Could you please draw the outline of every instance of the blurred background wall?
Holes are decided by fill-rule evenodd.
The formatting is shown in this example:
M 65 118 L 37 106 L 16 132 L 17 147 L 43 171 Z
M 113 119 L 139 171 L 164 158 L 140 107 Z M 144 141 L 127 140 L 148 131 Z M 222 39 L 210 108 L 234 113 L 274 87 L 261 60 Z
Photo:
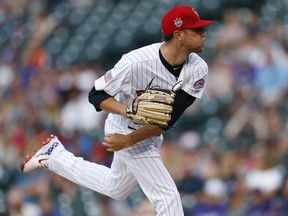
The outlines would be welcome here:
M 176 125 L 165 134 L 166 140 L 162 149 L 163 160 L 171 173 L 182 195 L 184 209 L 187 216 L 213 215 L 218 216 L 283 216 L 288 215 L 288 186 L 287 176 L 288 158 L 288 17 L 288 0 L 190 0 L 184 1 L 147 0 L 0 0 L 0 190 L 0 216 L 49 216 L 148 216 L 153 215 L 153 210 L 140 189 L 136 188 L 125 202 L 117 202 L 74 184 L 45 170 L 38 171 L 31 174 L 21 174 L 18 166 L 28 153 L 38 148 L 50 133 L 58 135 L 66 147 L 77 155 L 89 160 L 109 166 L 113 155 L 105 150 L 101 144 L 103 137 L 103 122 L 106 116 L 104 112 L 96 113 L 94 109 L 88 102 L 87 95 L 93 85 L 94 80 L 112 67 L 124 53 L 148 44 L 161 41 L 161 19 L 164 13 L 175 5 L 182 4 L 194 6 L 202 18 L 216 21 L 207 28 L 206 50 L 200 54 L 207 62 L 209 67 L 209 81 L 204 97 L 190 107 Z

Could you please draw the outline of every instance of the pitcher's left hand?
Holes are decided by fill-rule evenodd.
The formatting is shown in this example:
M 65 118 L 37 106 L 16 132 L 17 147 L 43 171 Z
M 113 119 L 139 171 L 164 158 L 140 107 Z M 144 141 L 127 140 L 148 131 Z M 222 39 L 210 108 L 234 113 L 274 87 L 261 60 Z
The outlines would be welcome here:
M 103 145 L 107 147 L 107 151 L 111 151 L 112 152 L 121 150 L 130 146 L 134 144 L 129 140 L 129 136 L 127 135 L 115 133 L 113 134 L 106 134 L 102 143 Z

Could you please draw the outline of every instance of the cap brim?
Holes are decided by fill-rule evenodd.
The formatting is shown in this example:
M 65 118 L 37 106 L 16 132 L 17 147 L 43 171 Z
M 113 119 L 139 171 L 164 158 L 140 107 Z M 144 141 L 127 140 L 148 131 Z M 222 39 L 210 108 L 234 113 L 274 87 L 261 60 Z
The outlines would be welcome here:
M 196 28 L 203 27 L 213 24 L 213 21 L 207 20 L 199 20 L 198 22 L 193 24 L 194 25 L 189 26 L 189 28 Z

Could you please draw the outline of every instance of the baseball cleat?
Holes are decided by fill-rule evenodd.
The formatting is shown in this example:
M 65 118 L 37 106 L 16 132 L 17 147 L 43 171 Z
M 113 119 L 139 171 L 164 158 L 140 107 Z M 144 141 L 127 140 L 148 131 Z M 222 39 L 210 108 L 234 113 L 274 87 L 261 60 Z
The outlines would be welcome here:
M 34 170 L 40 168 L 48 168 L 48 165 L 50 157 L 51 154 L 54 149 L 61 144 L 57 137 L 53 135 L 50 135 L 52 136 L 46 139 L 48 140 L 45 141 L 40 149 L 34 153 L 30 155 L 28 155 L 25 161 L 21 163 L 20 167 L 22 172 L 26 173 Z

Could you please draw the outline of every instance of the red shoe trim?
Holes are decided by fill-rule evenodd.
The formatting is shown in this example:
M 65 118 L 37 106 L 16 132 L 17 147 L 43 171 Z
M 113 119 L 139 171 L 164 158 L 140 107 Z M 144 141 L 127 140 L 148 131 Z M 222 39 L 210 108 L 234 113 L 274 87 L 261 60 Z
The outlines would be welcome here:
M 23 162 L 21 163 L 20 167 L 22 172 L 24 172 L 23 169 L 24 171 L 24 167 L 27 162 L 37 153 L 35 151 L 35 153 L 27 157 L 27 159 Z

